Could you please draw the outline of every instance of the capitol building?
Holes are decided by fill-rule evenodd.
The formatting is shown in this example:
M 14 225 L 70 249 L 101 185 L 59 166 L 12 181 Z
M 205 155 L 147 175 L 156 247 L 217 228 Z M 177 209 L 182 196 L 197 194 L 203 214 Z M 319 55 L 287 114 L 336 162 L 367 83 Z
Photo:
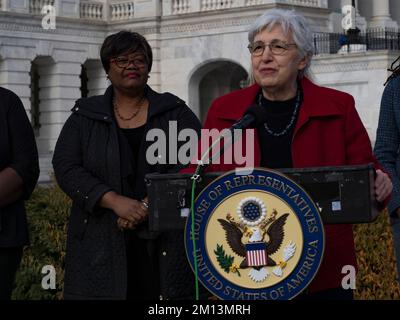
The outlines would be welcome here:
M 109 83 L 102 68 L 99 56 L 100 46 L 107 35 L 125 29 L 142 33 L 153 47 L 154 59 L 149 85 L 157 91 L 170 91 L 186 101 L 196 114 L 203 120 L 211 101 L 216 97 L 248 85 L 250 65 L 250 55 L 247 49 L 247 31 L 254 20 L 266 10 L 273 8 L 293 9 L 304 15 L 311 24 L 314 35 L 315 55 L 312 62 L 311 76 L 316 83 L 350 93 L 355 97 L 357 109 L 373 143 L 378 121 L 381 97 L 391 64 L 400 54 L 400 0 L 182 0 L 0 0 L 0 85 L 10 89 L 19 95 L 31 120 L 36 135 L 40 156 L 41 182 L 50 180 L 52 154 L 60 131 L 76 100 L 81 97 L 102 94 Z M 347 17 L 342 8 L 353 4 L 356 8 L 355 25 L 360 31 L 355 42 L 350 44 L 343 40 L 343 27 Z

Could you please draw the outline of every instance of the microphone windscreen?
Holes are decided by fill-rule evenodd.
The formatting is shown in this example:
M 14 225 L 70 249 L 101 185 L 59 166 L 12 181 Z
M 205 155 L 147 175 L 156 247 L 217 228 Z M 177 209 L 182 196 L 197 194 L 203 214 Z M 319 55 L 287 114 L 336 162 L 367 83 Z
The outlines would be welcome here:
M 245 115 L 249 114 L 254 116 L 254 121 L 252 125 L 252 127 L 257 127 L 260 125 L 261 125 L 267 121 L 267 114 L 264 108 L 256 104 L 254 104 L 248 108 L 244 115 Z

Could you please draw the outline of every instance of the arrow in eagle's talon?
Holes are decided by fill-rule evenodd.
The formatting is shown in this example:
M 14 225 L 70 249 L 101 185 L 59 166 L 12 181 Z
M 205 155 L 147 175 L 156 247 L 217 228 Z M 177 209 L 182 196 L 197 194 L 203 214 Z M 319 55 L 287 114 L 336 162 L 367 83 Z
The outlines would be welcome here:
M 280 266 L 273 269 L 273 274 L 278 277 L 282 277 L 283 275 L 283 271 L 281 267 Z

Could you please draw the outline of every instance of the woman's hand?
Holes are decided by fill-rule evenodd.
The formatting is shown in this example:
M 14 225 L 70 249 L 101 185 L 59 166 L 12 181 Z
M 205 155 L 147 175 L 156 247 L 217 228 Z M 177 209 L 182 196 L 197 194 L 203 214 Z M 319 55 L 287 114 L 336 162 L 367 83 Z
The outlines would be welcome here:
M 128 220 L 118 217 L 117 223 L 118 227 L 121 231 L 126 230 L 134 230 L 136 227 L 133 222 L 131 222 Z
M 122 196 L 118 196 L 113 207 L 113 211 L 121 218 L 127 220 L 135 225 L 137 225 L 144 221 L 148 214 L 148 210 L 145 205 L 141 202 L 127 197 Z
M 378 202 L 383 202 L 386 198 L 392 192 L 393 186 L 391 181 L 388 175 L 382 171 L 378 169 L 376 172 L 375 187 L 375 195 Z
M 105 194 L 102 198 L 100 202 L 100 206 L 113 210 L 118 217 L 128 221 L 128 222 L 132 224 L 128 225 L 131 227 L 138 225 L 146 219 L 148 215 L 148 209 L 146 205 L 139 201 L 126 197 L 119 195 L 112 191 Z M 121 225 L 125 226 L 125 222 L 122 219 Z
M 16 171 L 9 167 L 1 171 L 0 172 L 0 208 L 8 205 L 18 200 L 22 196 L 23 192 L 24 183 L 22 179 Z

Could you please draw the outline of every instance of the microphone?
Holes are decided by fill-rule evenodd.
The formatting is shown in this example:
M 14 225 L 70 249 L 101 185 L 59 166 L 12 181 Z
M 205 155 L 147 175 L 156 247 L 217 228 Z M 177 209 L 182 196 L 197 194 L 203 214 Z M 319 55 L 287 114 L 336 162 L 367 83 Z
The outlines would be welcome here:
M 234 124 L 232 125 L 231 129 L 242 129 L 255 128 L 267 121 L 267 115 L 263 107 L 260 106 L 256 104 L 254 104 L 248 108 L 244 114 L 245 115 Z
M 233 133 L 231 136 L 220 135 L 218 139 L 214 141 L 210 149 L 205 152 L 201 155 L 201 162 L 202 164 L 197 167 L 195 175 L 197 178 L 201 176 L 205 168 L 211 163 L 213 158 L 217 158 L 223 155 L 226 145 L 228 144 L 232 145 L 237 137 L 236 133 L 233 129 L 244 129 L 255 128 L 267 121 L 267 116 L 266 112 L 263 107 L 256 104 L 249 107 L 241 118 L 236 122 L 228 129 Z M 222 138 L 225 138 L 224 144 L 211 156 L 207 153 L 221 142 Z M 208 161 L 205 161 L 207 157 Z

